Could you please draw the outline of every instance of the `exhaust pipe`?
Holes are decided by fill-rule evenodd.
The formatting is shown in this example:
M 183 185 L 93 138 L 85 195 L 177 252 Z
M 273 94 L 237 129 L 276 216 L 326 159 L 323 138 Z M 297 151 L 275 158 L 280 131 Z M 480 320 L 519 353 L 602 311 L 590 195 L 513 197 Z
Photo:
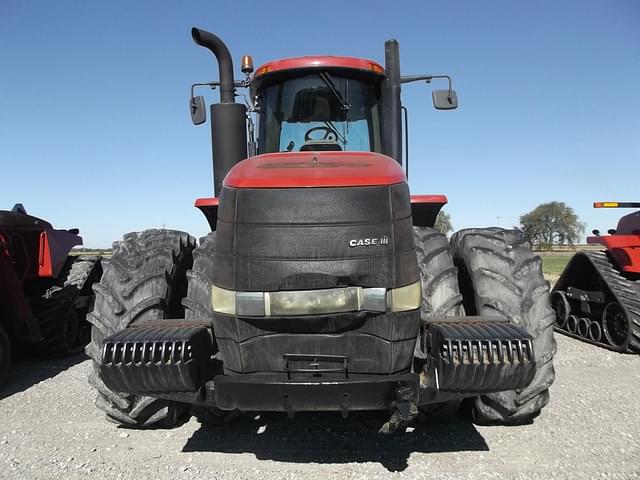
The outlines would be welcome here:
M 220 38 L 209 32 L 194 27 L 191 32 L 193 40 L 197 44 L 210 50 L 216 57 L 219 68 L 220 94 L 220 103 L 212 104 L 210 108 L 214 190 L 214 196 L 219 197 L 222 187 L 224 178 L 234 165 L 247 158 L 247 146 L 246 107 L 240 103 L 235 103 L 235 91 L 232 59 L 228 48 Z
M 227 47 L 221 39 L 212 33 L 194 27 L 191 31 L 192 38 L 196 44 L 210 50 L 215 56 L 217 60 L 219 68 L 220 90 L 221 103 L 235 103 L 233 64 L 230 53 Z
M 382 89 L 383 117 L 383 136 L 382 141 L 383 153 L 394 159 L 402 165 L 402 122 L 401 99 L 401 88 L 399 46 L 397 41 L 392 39 L 385 42 L 385 78 Z

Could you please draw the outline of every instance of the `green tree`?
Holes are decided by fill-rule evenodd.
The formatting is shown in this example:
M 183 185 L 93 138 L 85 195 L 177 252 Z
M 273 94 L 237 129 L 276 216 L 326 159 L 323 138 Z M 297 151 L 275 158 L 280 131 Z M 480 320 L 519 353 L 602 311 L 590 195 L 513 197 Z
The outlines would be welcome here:
M 585 225 L 579 219 L 571 207 L 567 206 L 564 202 L 554 202 L 556 201 L 539 205 L 528 213 L 520 217 L 521 229 L 531 242 L 535 246 L 542 249 L 549 249 L 554 245 L 573 244 L 578 242 L 585 229 Z
M 453 228 L 450 215 L 443 211 L 440 211 L 437 216 L 434 228 L 438 231 L 446 235 L 453 231 Z

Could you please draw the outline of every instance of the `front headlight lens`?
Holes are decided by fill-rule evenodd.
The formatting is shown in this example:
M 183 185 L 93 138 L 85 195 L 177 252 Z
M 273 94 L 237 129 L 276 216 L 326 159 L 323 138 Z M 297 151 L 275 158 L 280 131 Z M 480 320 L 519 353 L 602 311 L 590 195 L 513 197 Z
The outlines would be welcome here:
M 272 316 L 304 315 L 330 313 L 339 313 L 360 310 L 360 293 L 361 289 L 358 287 L 345 287 L 347 288 L 306 291 L 270 292 L 269 296 L 270 312 Z
M 421 281 L 402 287 L 389 290 L 389 309 L 393 312 L 400 312 L 418 309 L 421 304 L 421 294 L 422 296 Z
M 236 311 L 236 292 L 220 288 L 214 285 L 212 288 L 211 300 L 212 302 L 213 310 L 217 312 L 231 315 L 235 315 Z
M 346 287 L 330 289 L 270 292 L 235 292 L 212 285 L 211 296 L 213 310 L 219 313 L 233 315 L 259 317 L 264 316 L 288 316 L 338 313 L 364 311 L 379 312 L 400 312 L 418 309 L 421 303 L 421 283 L 419 281 L 413 284 L 394 289 L 353 287 Z

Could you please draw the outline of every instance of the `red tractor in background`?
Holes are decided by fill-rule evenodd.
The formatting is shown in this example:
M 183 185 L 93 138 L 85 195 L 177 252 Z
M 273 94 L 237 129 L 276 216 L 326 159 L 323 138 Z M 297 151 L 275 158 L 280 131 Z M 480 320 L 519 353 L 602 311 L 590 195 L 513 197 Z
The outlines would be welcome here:
M 11 211 L 0 210 L 0 385 L 4 382 L 9 372 L 13 346 L 21 346 L 33 353 L 52 356 L 68 355 L 80 352 L 89 339 L 89 328 L 85 318 L 94 297 L 90 286 L 102 275 L 99 257 L 90 256 L 70 256 L 69 252 L 74 246 L 83 244 L 78 229 L 64 230 L 54 229 L 51 224 L 39 218 L 29 215 L 21 204 L 17 204 Z
M 199 85 L 220 88 L 220 103 L 210 105 L 215 197 L 196 200 L 212 231 L 198 242 L 184 231 L 152 230 L 125 234 L 106 261 L 90 320 L 93 338 L 86 351 L 95 363 L 89 381 L 97 391 L 96 404 L 112 422 L 131 427 L 165 427 L 179 424 L 193 411 L 216 419 L 237 411 L 278 411 L 292 416 L 301 411 L 338 411 L 346 418 L 353 410 L 388 410 L 391 418 L 380 429 L 388 432 L 414 418 L 422 407 L 438 402 L 461 401 L 479 423 L 518 423 L 531 421 L 548 402 L 555 349 L 548 283 L 542 278 L 541 263 L 519 231 L 490 228 L 461 230 L 448 239 L 433 228 L 438 211 L 446 202 L 444 195 L 410 195 L 406 177 L 407 156 L 403 154 L 403 110 L 400 93 L 402 83 L 448 78 L 449 88 L 432 92 L 436 109 L 456 109 L 457 99 L 448 76 L 400 76 L 399 45 L 394 39 L 385 43 L 385 67 L 374 61 L 352 57 L 312 56 L 274 61 L 254 70 L 249 56 L 242 59 L 243 80 L 234 80 L 231 54 L 221 38 L 194 27 L 192 38 L 216 56 L 221 80 L 192 86 L 190 109 L 194 124 L 206 122 L 204 97 L 193 97 L 193 88 Z M 236 88 L 248 88 L 248 106 L 236 102 Z
M 556 329 L 562 333 L 618 352 L 640 353 L 640 210 L 621 217 L 616 228 L 609 230 L 607 235 L 601 235 L 597 229 L 593 231 L 594 236 L 587 237 L 587 243 L 601 245 L 605 248 L 601 251 L 584 251 L 576 253 L 564 270 L 553 290 L 552 297 L 552 304 L 556 314 Z M 640 202 L 594 202 L 594 208 L 640 208 Z

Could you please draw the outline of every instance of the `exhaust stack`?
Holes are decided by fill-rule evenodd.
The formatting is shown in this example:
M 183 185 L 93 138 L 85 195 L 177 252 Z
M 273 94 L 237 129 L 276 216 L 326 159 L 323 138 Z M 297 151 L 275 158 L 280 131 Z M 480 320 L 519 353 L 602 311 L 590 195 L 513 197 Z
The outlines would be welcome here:
M 382 89 L 383 117 L 383 136 L 382 141 L 383 153 L 394 159 L 402 165 L 402 127 L 401 94 L 400 62 L 399 55 L 399 45 L 397 41 L 392 39 L 385 42 L 385 78 Z
M 193 27 L 191 33 L 195 43 L 210 50 L 215 56 L 219 67 L 220 91 L 220 103 L 212 104 L 210 108 L 214 187 L 214 193 L 217 198 L 222 188 L 223 179 L 234 165 L 247 158 L 246 106 L 235 102 L 235 85 L 233 71 L 233 65 L 230 53 L 227 47 L 221 39 L 212 33 Z
M 227 47 L 221 39 L 212 33 L 194 27 L 191 31 L 192 38 L 196 44 L 210 50 L 215 56 L 217 60 L 219 69 L 220 91 L 221 103 L 235 103 L 234 82 L 233 65 L 230 53 Z

